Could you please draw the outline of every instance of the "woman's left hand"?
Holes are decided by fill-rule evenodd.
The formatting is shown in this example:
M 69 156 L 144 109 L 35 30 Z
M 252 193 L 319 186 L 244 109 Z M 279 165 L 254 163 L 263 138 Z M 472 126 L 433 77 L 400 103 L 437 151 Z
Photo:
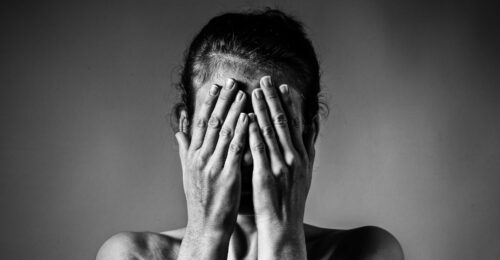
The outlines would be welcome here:
M 302 136 L 303 129 L 300 118 L 301 112 L 292 101 L 291 91 L 287 85 L 280 85 L 279 90 L 272 85 L 270 77 L 266 76 L 260 80 L 261 88 L 255 89 L 252 95 L 252 103 L 255 115 L 250 113 L 249 140 L 253 161 L 253 175 L 252 179 L 253 191 L 253 201 L 258 232 L 259 254 L 259 259 L 306 259 L 305 240 L 303 225 L 303 219 L 306 200 L 311 180 L 311 166 L 314 159 L 314 152 L 310 147 L 306 148 Z M 280 103 L 282 99 L 284 106 Z

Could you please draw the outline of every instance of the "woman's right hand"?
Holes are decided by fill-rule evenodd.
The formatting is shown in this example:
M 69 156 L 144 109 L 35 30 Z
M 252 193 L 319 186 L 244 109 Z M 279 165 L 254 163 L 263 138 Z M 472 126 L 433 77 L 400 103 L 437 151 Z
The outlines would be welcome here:
M 227 254 L 227 245 L 235 224 L 239 205 L 241 189 L 241 173 L 240 164 L 243 152 L 246 144 L 248 128 L 248 116 L 242 112 L 246 101 L 246 97 L 244 91 L 237 91 L 236 82 L 230 78 L 222 89 L 216 85 L 211 86 L 210 90 L 194 116 L 192 127 L 192 138 L 185 132 L 187 119 L 181 117 L 181 131 L 175 135 L 178 142 L 183 174 L 183 184 L 187 202 L 188 220 L 185 236 L 179 254 L 179 259 L 195 257 L 199 260 L 202 255 L 208 259 L 225 258 L 223 254 Z M 217 242 L 222 243 L 220 248 L 214 248 L 208 244 L 217 246 Z

